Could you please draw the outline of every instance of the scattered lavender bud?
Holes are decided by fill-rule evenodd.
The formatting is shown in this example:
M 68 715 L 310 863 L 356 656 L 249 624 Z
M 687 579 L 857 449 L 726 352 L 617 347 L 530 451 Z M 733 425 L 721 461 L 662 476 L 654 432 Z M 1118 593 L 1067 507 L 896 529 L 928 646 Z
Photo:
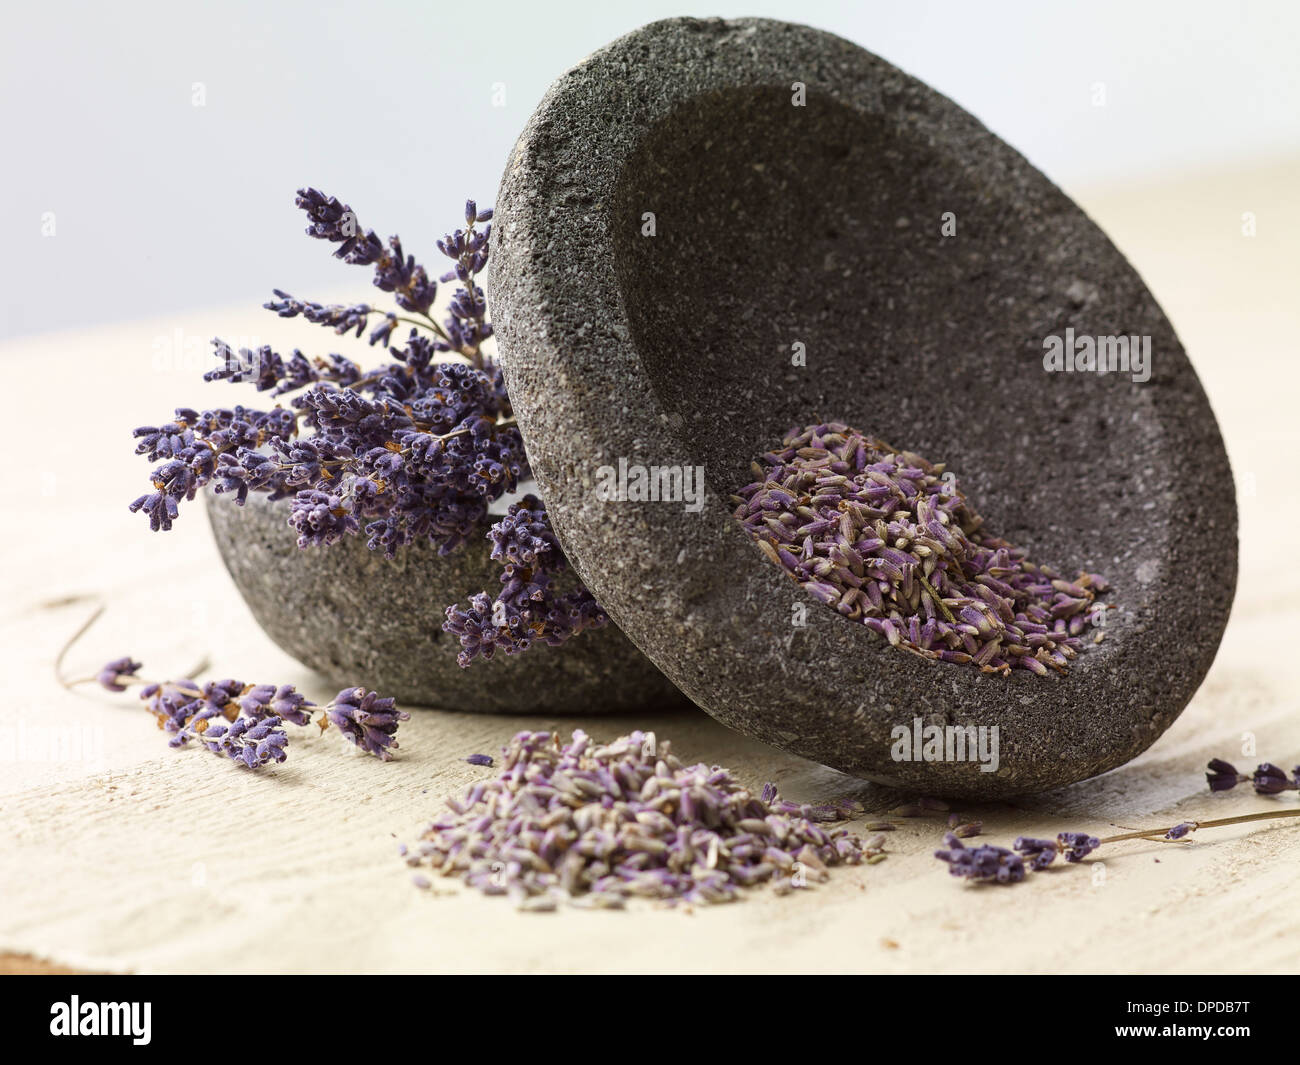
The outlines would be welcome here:
M 1165 839 L 1175 840 L 1183 838 L 1196 829 L 1197 825 L 1195 822 L 1184 822 L 1170 828 L 1165 835 Z
M 1058 833 L 1057 841 L 1067 862 L 1079 862 L 1100 845 L 1100 840 L 1085 833 L 1072 832 Z
M 716 766 L 686 765 L 673 754 L 669 741 L 657 741 L 650 756 L 648 734 L 638 730 L 602 745 L 578 729 L 567 744 L 552 732 L 519 732 L 503 749 L 497 777 L 478 782 L 446 800 L 447 812 L 427 826 L 417 851 L 434 870 L 455 875 L 484 894 L 509 896 L 523 910 L 552 910 L 558 896 L 586 906 L 618 907 L 631 897 L 694 903 L 721 903 L 741 898 L 741 889 L 770 882 L 780 894 L 829 875 L 830 867 L 870 860 L 869 848 L 846 828 L 824 827 L 806 816 L 801 805 L 784 802 L 770 785 L 757 796 L 734 780 L 729 770 Z
M 106 663 L 97 674 L 96 678 L 97 682 L 110 691 L 122 692 L 127 689 L 129 681 L 124 683 L 127 678 L 134 678 L 141 667 L 141 663 L 133 661 L 130 657 L 123 657 Z
M 1011 850 L 991 845 L 984 845 L 974 848 L 966 848 L 954 834 L 948 833 L 945 837 L 946 849 L 934 851 L 934 856 L 948 864 L 951 875 L 979 882 L 1015 883 L 1025 879 L 1025 870 L 1022 858 Z
M 493 765 L 494 761 L 492 757 L 486 754 L 476 753 L 467 757 L 465 761 L 471 765 L 489 767 Z
M 960 838 L 968 838 L 978 836 L 982 833 L 982 821 L 977 820 L 960 824 L 952 828 L 952 834 Z
M 1029 861 L 1031 870 L 1038 871 L 1044 869 L 1054 861 L 1060 852 L 1056 840 L 1047 840 L 1021 836 L 1016 838 L 1012 848 Z
M 1273 795 L 1287 790 L 1291 790 L 1294 786 L 1286 772 L 1279 767 L 1270 763 L 1263 763 L 1257 767 L 1251 779 L 1255 792 L 1262 795 Z
M 350 742 L 384 761 L 392 759 L 391 749 L 399 747 L 395 735 L 400 721 L 409 719 L 409 713 L 396 709 L 394 698 L 383 698 L 361 686 L 340 691 L 333 702 L 325 708 L 327 717 Z
M 783 567 L 806 591 L 848 619 L 865 625 L 894 645 L 930 661 L 962 664 L 1005 676 L 1015 669 L 1042 675 L 1067 672 L 1070 661 L 1084 649 L 1084 632 L 1096 622 L 1095 597 L 1109 587 L 1103 577 L 1085 572 L 1069 582 L 1050 568 L 1029 562 L 1024 551 L 982 530 L 983 523 L 943 468 L 836 422 L 791 431 L 780 447 L 755 462 L 758 479 L 738 491 L 736 515 L 768 559 Z
M 1206 777 L 1211 791 L 1219 791 L 1230 790 L 1238 783 L 1248 779 L 1239 773 L 1233 765 L 1223 760 L 1216 758 L 1208 762 L 1208 770 Z

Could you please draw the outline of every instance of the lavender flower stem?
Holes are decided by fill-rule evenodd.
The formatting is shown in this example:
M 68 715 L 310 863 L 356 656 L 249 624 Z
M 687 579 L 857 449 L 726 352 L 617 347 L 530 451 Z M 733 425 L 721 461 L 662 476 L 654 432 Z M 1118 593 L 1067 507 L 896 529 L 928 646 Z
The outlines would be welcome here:
M 1194 826 L 1188 831 L 1194 831 L 1205 828 L 1214 828 L 1249 822 L 1300 816 L 1300 809 L 1280 809 L 1217 819 L 1186 822 Z M 1159 837 L 1164 837 L 1174 826 L 1135 831 L 1101 838 L 1099 843 L 1104 844 L 1133 839 Z

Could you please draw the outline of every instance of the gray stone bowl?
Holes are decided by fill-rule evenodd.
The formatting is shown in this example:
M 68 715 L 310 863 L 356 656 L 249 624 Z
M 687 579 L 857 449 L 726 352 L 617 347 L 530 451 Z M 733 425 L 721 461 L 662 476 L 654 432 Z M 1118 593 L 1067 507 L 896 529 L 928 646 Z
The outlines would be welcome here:
M 1207 673 L 1227 620 L 1236 580 L 1236 515 L 1232 475 L 1209 403 L 1172 327 L 1131 265 L 1084 213 L 1025 159 L 949 100 L 853 43 L 807 27 L 765 20 L 676 20 L 647 25 L 596 53 L 555 82 L 519 138 L 500 185 L 489 292 L 506 377 L 539 486 L 567 554 L 622 630 L 697 704 L 737 731 L 854 775 L 931 794 L 991 798 L 1067 784 L 1109 770 L 1142 752 L 1174 721 Z M 991 529 L 1063 571 L 1097 570 L 1113 583 L 1107 637 L 1061 677 L 983 675 L 971 667 L 921 661 L 819 604 L 766 560 L 732 516 L 729 495 L 750 480 L 749 464 L 793 427 L 833 418 L 949 465 Z M 1044 372 L 1044 338 L 1074 334 L 1150 336 L 1151 375 Z M 697 514 L 677 503 L 601 501 L 600 468 L 627 464 L 703 466 L 709 498 Z M 998 762 L 899 760 L 895 739 L 921 724 L 998 730 Z M 807 366 L 792 365 L 793 344 L 805 346 Z
M 241 508 L 228 496 L 205 493 L 209 518 L 222 559 L 258 623 L 281 648 L 340 688 L 361 683 L 405 703 L 464 711 L 575 714 L 662 710 L 690 705 L 665 677 L 614 625 L 588 631 L 557 647 L 538 647 L 518 656 L 497 655 L 463 669 L 455 662 L 460 643 L 440 628 L 447 604 L 466 601 L 471 593 L 498 588 L 500 567 L 490 559 L 487 538 L 473 540 L 444 558 L 428 545 L 412 545 L 390 561 L 367 548 L 362 537 L 349 537 L 327 549 L 298 549 L 294 532 L 287 524 L 290 503 L 252 494 Z

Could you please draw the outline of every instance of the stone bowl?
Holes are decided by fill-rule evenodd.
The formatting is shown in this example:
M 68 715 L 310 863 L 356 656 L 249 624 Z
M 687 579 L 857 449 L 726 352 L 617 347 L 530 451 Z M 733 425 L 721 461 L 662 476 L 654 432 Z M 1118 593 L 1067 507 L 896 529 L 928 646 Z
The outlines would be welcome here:
M 1232 475 L 1209 403 L 1172 327 L 1133 268 L 1084 213 L 1028 162 L 951 101 L 856 45 L 815 29 L 780 22 L 673 19 L 645 26 L 598 51 L 554 83 L 518 140 L 499 189 L 489 294 L 508 385 L 538 483 L 565 551 L 616 623 L 694 702 L 733 729 L 850 774 L 931 794 L 988 799 L 1066 784 L 1107 771 L 1142 752 L 1175 720 L 1208 671 L 1227 619 L 1236 581 L 1236 515 Z M 992 530 L 1071 576 L 1085 567 L 1110 579 L 1108 634 L 1063 676 L 996 675 L 910 656 L 817 602 L 764 558 L 734 517 L 728 496 L 751 479 L 749 464 L 793 427 L 836 419 L 949 466 Z M 1045 372 L 1045 338 L 1074 335 L 1151 337 L 1150 373 Z M 619 465 L 703 467 L 708 498 L 696 513 L 676 502 L 605 501 L 600 489 Z M 996 734 L 998 760 L 903 760 L 916 722 Z
M 208 515 L 222 559 L 258 623 L 281 648 L 340 688 L 361 683 L 404 703 L 467 711 L 570 715 L 659 710 L 690 705 L 671 683 L 614 625 L 582 633 L 558 647 L 538 647 L 516 656 L 497 655 L 463 669 L 455 662 L 460 642 L 440 629 L 446 605 L 467 600 L 471 593 L 498 588 L 500 567 L 490 559 L 487 537 L 470 541 L 445 558 L 426 545 L 413 545 L 389 561 L 366 547 L 362 537 L 349 537 L 327 549 L 298 549 L 294 531 L 288 527 L 289 501 L 270 502 L 264 495 L 251 495 L 241 508 L 228 496 L 205 493 Z

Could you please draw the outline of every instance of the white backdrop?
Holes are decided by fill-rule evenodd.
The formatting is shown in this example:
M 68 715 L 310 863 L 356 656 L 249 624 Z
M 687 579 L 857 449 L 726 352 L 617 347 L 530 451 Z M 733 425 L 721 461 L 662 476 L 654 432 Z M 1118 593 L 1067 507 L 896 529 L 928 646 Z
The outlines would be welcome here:
M 585 3 L 574 0 L 451 3 L 240 0 L 217 4 L 162 2 L 9 5 L 0 36 L 0 110 L 5 148 L 0 189 L 6 248 L 0 258 L 0 337 L 246 299 L 261 300 L 278 284 L 305 298 L 348 279 L 348 271 L 303 237 L 292 191 L 311 182 L 347 200 L 382 236 L 398 231 L 417 252 L 453 223 L 467 195 L 490 204 L 512 140 L 551 79 L 593 49 L 644 22 L 676 14 L 785 17 L 831 30 L 865 46 L 952 96 L 1069 190 L 1272 158 L 1300 158 L 1300 3 L 1098 0 L 1085 3 L 838 3 L 831 0 L 695 4 L 688 0 Z

